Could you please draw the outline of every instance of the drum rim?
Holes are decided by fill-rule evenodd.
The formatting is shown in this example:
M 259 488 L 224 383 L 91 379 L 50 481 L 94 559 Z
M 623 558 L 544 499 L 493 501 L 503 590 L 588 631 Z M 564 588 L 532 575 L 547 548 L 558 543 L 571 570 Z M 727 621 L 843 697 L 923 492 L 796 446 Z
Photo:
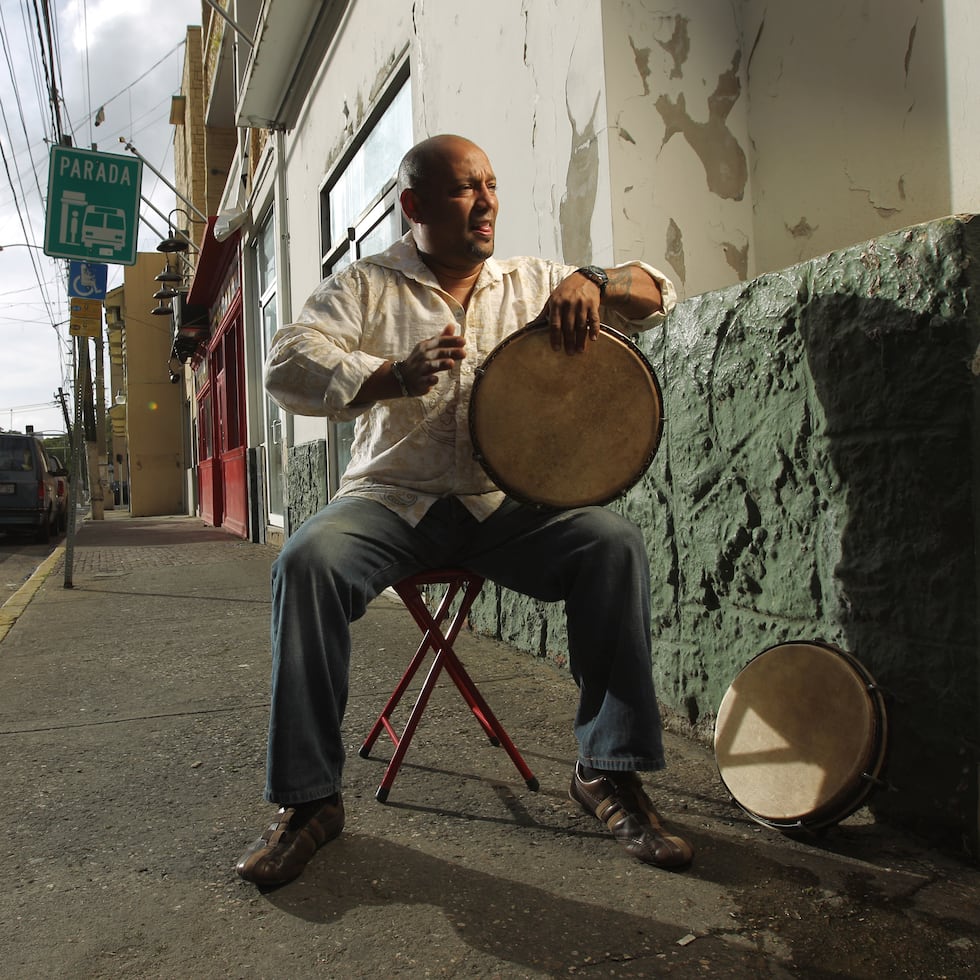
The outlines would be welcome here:
M 747 661 L 732 679 L 719 706 L 718 715 L 725 700 L 739 676 L 760 658 L 782 647 L 801 646 L 817 647 L 837 655 L 849 666 L 863 683 L 871 707 L 872 723 L 872 739 L 868 748 L 865 769 L 855 781 L 808 813 L 793 819 L 772 818 L 759 813 L 737 797 L 726 780 L 717 754 L 717 715 L 714 737 L 716 767 L 721 781 L 734 803 L 753 820 L 772 829 L 783 831 L 806 830 L 818 830 L 838 823 L 861 807 L 881 782 L 880 778 L 887 762 L 888 746 L 888 721 L 884 697 L 873 675 L 854 654 L 829 641 L 811 638 L 779 641 L 760 651 Z
M 507 479 L 501 477 L 497 469 L 487 462 L 480 446 L 476 431 L 475 413 L 473 407 L 486 370 L 494 359 L 509 346 L 523 336 L 549 330 L 549 325 L 539 322 L 532 322 L 520 328 L 501 340 L 474 371 L 474 380 L 469 399 L 468 422 L 470 441 L 473 448 L 473 456 L 497 488 L 518 502 L 541 509 L 569 509 L 579 506 L 603 506 L 626 495 L 643 477 L 651 465 L 660 447 L 664 431 L 665 419 L 663 392 L 656 372 L 649 360 L 633 339 L 624 333 L 604 323 L 600 323 L 599 332 L 610 336 L 636 355 L 649 376 L 660 409 L 652 444 L 642 464 L 626 483 L 607 496 L 581 504 L 557 504 L 543 503 L 511 488 Z

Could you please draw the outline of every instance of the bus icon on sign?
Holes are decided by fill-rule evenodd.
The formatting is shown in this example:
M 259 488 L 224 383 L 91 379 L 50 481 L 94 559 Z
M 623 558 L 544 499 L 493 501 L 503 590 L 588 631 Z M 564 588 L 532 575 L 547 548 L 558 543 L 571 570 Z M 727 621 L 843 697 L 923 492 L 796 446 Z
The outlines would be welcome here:
M 89 205 L 85 209 L 82 219 L 81 240 L 84 247 L 101 256 L 111 256 L 126 246 L 126 216 L 123 210 L 117 208 Z

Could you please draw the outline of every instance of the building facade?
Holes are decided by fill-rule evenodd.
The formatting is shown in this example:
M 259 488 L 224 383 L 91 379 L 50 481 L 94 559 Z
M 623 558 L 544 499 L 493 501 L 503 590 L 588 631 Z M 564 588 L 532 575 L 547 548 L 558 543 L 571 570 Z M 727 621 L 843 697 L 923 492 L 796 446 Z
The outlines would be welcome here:
M 241 317 L 235 355 L 240 372 L 232 402 L 212 410 L 210 438 L 195 416 L 197 453 L 224 439 L 229 418 L 243 433 L 247 496 L 251 537 L 284 534 L 334 490 L 344 465 L 351 431 L 319 420 L 286 417 L 261 392 L 261 362 L 276 324 L 289 321 L 324 273 L 401 233 L 392 181 L 400 154 L 419 138 L 444 130 L 467 135 L 488 150 L 502 188 L 497 254 L 535 253 L 577 264 L 643 258 L 671 273 L 683 298 L 726 286 L 935 216 L 977 210 L 980 178 L 975 132 L 966 124 L 979 73 L 963 55 L 980 17 L 968 0 L 882 0 L 818 11 L 801 0 L 773 6 L 749 0 L 734 5 L 694 0 L 669 13 L 639 0 L 562 0 L 551 5 L 510 1 L 492 5 L 391 0 L 383 6 L 356 0 L 243 0 L 226 4 L 228 20 L 205 8 L 206 24 L 189 32 L 181 113 L 175 129 L 178 188 L 217 224 L 211 238 L 195 223 L 201 244 L 238 231 Z M 194 361 L 184 372 L 195 414 L 208 399 L 203 386 L 226 369 Z M 211 500 L 223 490 L 198 470 L 192 477 L 206 520 L 225 521 Z M 212 294 L 189 282 L 194 300 L 221 313 L 224 283 L 212 283 Z M 222 327 L 211 314 L 206 337 L 213 340 Z
M 936 218 L 980 209 L 980 136 L 969 120 L 980 89 L 980 63 L 972 56 L 980 31 L 980 11 L 972 0 L 874 0 L 833 3 L 692 0 L 668 11 L 643 0 L 505 0 L 491 5 L 444 0 L 327 0 L 229 0 L 226 20 L 210 10 L 185 76 L 186 113 L 177 124 L 178 186 L 206 214 L 173 333 L 194 427 L 196 510 L 207 520 L 258 540 L 281 539 L 330 498 L 347 461 L 350 427 L 284 413 L 263 394 L 262 363 L 277 325 L 291 321 L 324 275 L 386 245 L 403 231 L 394 185 L 398 159 L 417 140 L 442 131 L 465 135 L 485 148 L 497 171 L 501 207 L 496 239 L 498 255 L 535 254 L 575 264 L 607 265 L 637 257 L 668 271 L 687 301 L 721 290 L 734 310 L 740 286 L 768 274 L 791 283 L 803 305 L 809 277 L 779 271 Z M 684 643 L 666 634 L 672 652 L 659 689 L 681 716 L 692 697 L 703 720 L 715 709 L 704 693 L 685 689 L 695 674 L 714 690 L 731 671 L 703 661 L 703 644 L 692 641 L 693 666 L 680 678 L 675 653 Z M 666 584 L 685 593 L 674 600 L 699 609 L 725 642 L 739 617 L 725 616 L 681 575 Z M 677 350 L 695 336 L 691 319 L 678 315 L 666 326 L 690 333 L 670 341 Z M 643 525 L 656 503 L 632 494 L 628 505 Z M 527 624 L 538 614 L 514 607 L 513 623 Z M 511 607 L 495 595 L 490 612 Z M 679 548 L 676 532 L 663 545 Z

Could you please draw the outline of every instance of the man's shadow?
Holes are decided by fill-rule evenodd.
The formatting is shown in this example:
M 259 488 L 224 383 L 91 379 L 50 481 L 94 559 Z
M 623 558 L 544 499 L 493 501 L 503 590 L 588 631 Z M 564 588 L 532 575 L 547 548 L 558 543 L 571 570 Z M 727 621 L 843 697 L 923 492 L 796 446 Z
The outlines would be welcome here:
M 348 914 L 387 916 L 386 905 L 413 906 L 413 914 L 426 918 L 417 935 L 452 930 L 466 945 L 481 954 L 510 962 L 535 972 L 563 976 L 587 964 L 634 963 L 634 968 L 658 971 L 664 951 L 686 952 L 677 942 L 689 932 L 683 896 L 704 886 L 700 881 L 684 882 L 661 870 L 636 866 L 636 874 L 650 874 L 649 890 L 659 897 L 647 906 L 623 911 L 623 900 L 589 891 L 598 879 L 615 892 L 618 877 L 608 865 L 580 874 L 581 897 L 574 897 L 574 867 L 564 883 L 554 882 L 554 891 L 514 879 L 523 871 L 516 867 L 513 879 L 465 867 L 374 835 L 347 833 L 318 853 L 301 878 L 303 887 L 290 886 L 266 892 L 265 899 L 287 914 L 315 923 L 338 923 Z M 721 936 L 700 935 L 690 954 L 696 961 L 710 951 L 715 966 L 724 960 L 765 971 L 762 950 L 729 946 Z M 734 853 L 738 846 L 715 839 L 709 847 L 712 865 L 749 887 L 760 872 L 760 861 L 747 862 Z M 612 853 L 609 861 L 631 860 Z M 547 866 L 537 872 L 550 879 Z M 717 851 L 731 850 L 728 858 Z M 630 889 L 647 894 L 648 888 Z

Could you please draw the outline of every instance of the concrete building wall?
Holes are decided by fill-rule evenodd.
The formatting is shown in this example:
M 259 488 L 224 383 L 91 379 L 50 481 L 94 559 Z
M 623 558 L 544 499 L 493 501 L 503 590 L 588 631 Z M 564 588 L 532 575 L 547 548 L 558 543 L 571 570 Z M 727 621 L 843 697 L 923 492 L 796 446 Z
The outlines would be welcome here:
M 970 118 L 980 90 L 980 68 L 974 55 L 980 34 L 978 8 L 966 0 L 874 0 L 859 5 L 841 0 L 828 6 L 790 0 L 777 5 L 751 0 L 729 5 L 710 0 L 691 0 L 675 10 L 633 0 L 605 0 L 601 3 L 613 220 L 617 257 L 639 253 L 664 256 L 683 296 L 694 295 L 922 221 L 980 209 L 980 138 Z
M 954 202 L 951 185 L 950 105 L 970 97 L 969 86 L 948 93 L 947 75 L 958 53 L 945 49 L 950 29 L 958 33 L 966 23 L 945 24 L 947 8 L 955 23 L 963 15 L 962 4 L 932 0 L 872 0 L 859 4 L 842 1 L 819 5 L 796 0 L 776 5 L 749 0 L 742 5 L 742 51 L 750 120 L 755 228 L 754 273 L 770 270 L 899 228 L 949 214 L 958 208 L 977 209 L 979 189 L 973 188 L 973 199 Z M 958 152 L 965 134 L 957 133 Z M 976 153 L 975 126 L 970 140 Z M 980 94 L 973 85 L 972 103 Z

